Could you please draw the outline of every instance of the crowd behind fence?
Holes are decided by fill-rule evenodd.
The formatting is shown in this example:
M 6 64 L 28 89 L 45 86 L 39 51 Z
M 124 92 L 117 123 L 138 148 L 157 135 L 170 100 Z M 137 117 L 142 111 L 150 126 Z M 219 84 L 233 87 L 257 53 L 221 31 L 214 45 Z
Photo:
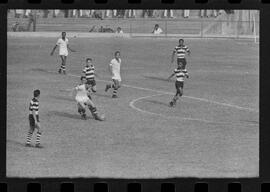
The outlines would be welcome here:
M 14 15 L 15 18 L 26 18 L 34 12 L 40 17 L 46 18 L 50 17 L 54 18 L 59 17 L 72 18 L 76 17 L 81 18 L 81 17 L 86 18 L 95 18 L 99 19 L 112 18 L 177 18 L 181 17 L 185 18 L 189 18 L 191 10 L 186 9 L 181 11 L 179 16 L 179 10 L 174 10 L 170 9 L 160 10 L 146 9 L 142 10 L 128 9 L 116 10 L 118 9 L 108 10 L 98 10 L 64 9 L 66 10 L 55 9 L 51 10 L 47 9 L 42 10 L 20 9 L 14 9 L 9 11 L 9 13 Z M 204 17 L 216 17 L 224 12 L 228 14 L 232 14 L 235 12 L 232 10 L 199 10 L 199 16 L 203 18 Z
M 60 20 L 64 23 L 53 22 L 53 20 L 43 20 L 44 23 L 38 22 L 37 31 L 72 31 L 76 30 L 82 32 L 116 33 L 127 34 L 131 36 L 156 36 L 171 37 L 176 36 L 199 37 L 218 37 L 249 38 L 255 38 L 259 36 L 259 20 L 254 18 L 247 21 L 235 20 L 228 17 L 223 17 L 212 19 L 208 19 L 204 18 L 200 19 L 189 19 L 189 20 L 178 18 L 173 19 L 169 18 L 164 18 L 153 17 L 146 19 L 114 19 L 110 20 L 104 19 L 96 19 L 86 20 L 88 18 L 80 19 L 80 22 L 71 20 L 64 22 L 65 20 Z M 32 24 L 34 32 L 36 29 L 36 24 L 33 18 L 33 12 L 36 11 L 35 14 L 39 14 L 40 17 L 50 17 L 45 14 L 46 10 L 24 10 L 20 13 L 26 14 L 30 21 L 25 25 L 25 29 L 20 30 L 20 25 L 17 23 L 11 27 L 13 31 L 29 31 Z M 104 11 L 105 17 L 110 16 L 118 18 L 119 14 L 124 17 L 126 13 L 129 17 L 133 10 L 92 10 L 95 11 Z M 211 10 L 211 12 L 207 10 L 201 10 L 202 17 L 204 17 L 206 13 L 214 17 L 219 14 L 217 10 Z M 64 10 L 61 12 L 67 11 L 73 13 L 81 13 L 81 11 L 85 13 L 94 13 L 89 10 Z M 152 10 L 151 14 L 147 9 L 140 13 L 149 15 L 154 14 L 156 10 Z M 166 11 L 160 13 L 165 13 L 171 17 L 173 13 L 171 9 Z M 230 12 L 225 14 L 231 15 L 235 12 Z M 52 13 L 58 10 L 50 10 Z M 55 24 L 61 24 L 60 28 Z M 14 13 L 18 10 L 13 10 Z M 16 14 L 13 16 L 18 17 Z M 42 12 L 45 15 L 41 15 Z M 25 16 L 21 15 L 19 16 L 23 17 Z M 228 18 L 225 21 L 224 18 Z

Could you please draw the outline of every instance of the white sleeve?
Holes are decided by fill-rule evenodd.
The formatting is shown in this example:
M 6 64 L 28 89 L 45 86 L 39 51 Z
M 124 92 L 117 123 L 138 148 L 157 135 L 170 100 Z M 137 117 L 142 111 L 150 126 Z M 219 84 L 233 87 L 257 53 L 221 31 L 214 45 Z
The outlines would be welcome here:
M 112 59 L 109 65 L 110 66 L 112 66 L 114 61 Z
M 56 45 L 60 45 L 60 39 L 58 39 Z
M 66 43 L 68 46 L 69 42 L 69 41 L 66 37 Z

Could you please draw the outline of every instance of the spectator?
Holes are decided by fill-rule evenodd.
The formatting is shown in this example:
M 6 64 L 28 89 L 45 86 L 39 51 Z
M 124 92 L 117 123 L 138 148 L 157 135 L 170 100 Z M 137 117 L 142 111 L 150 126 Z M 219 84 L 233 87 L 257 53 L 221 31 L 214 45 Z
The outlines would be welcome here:
M 105 10 L 105 18 L 109 18 L 110 16 L 110 11 L 112 10 Z
M 136 16 L 136 10 L 132 9 L 128 10 L 128 17 L 131 18 L 135 18 Z
M 149 11 L 151 10 L 145 9 L 144 9 L 142 13 L 142 17 L 145 18 L 145 16 L 149 17 L 150 16 L 150 12 Z
M 48 18 L 49 12 L 51 12 L 47 9 L 46 9 L 44 10 L 43 11 L 43 18 Z
M 217 10 L 213 10 L 213 16 L 216 17 L 218 16 L 218 11 Z
M 190 10 L 184 10 L 184 18 L 188 18 L 189 16 Z
M 102 20 L 102 12 L 98 10 L 95 10 L 93 14 L 93 18 L 100 19 Z
M 168 9 L 170 10 L 165 9 L 167 10 L 164 10 L 164 17 L 174 18 L 173 11 L 174 10 Z M 169 11 L 169 15 L 168 13 Z
M 24 15 L 24 10 L 22 9 L 15 9 L 15 18 L 19 18 Z
M 161 34 L 163 31 L 159 26 L 157 23 L 154 27 L 154 29 L 152 33 L 155 34 Z
M 37 10 L 30 10 L 30 12 L 28 14 L 28 18 L 29 18 L 28 22 L 27 31 L 31 31 L 30 30 L 31 25 L 33 25 L 33 31 L 36 31 L 36 14 Z
M 200 11 L 200 17 L 204 17 L 205 15 L 205 10 L 203 9 L 201 10 Z
M 123 29 L 122 31 L 121 27 L 117 27 L 116 32 L 116 33 L 121 34 L 123 34 Z
M 211 10 L 206 10 L 206 17 L 211 17 Z

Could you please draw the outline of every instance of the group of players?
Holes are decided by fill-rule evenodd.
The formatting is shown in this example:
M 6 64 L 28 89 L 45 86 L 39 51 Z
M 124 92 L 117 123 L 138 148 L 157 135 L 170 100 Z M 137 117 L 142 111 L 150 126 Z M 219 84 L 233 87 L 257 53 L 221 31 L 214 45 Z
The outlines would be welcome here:
M 95 68 L 92 62 L 92 58 L 87 58 L 86 61 L 85 67 L 82 72 L 83 72 L 80 80 L 80 84 L 74 88 L 71 92 L 77 103 L 78 108 L 78 112 L 81 116 L 82 119 L 86 119 L 86 109 L 88 108 L 95 120 L 101 121 L 105 120 L 105 115 L 100 115 L 97 111 L 97 109 L 91 98 L 91 92 L 96 93 L 96 85 L 95 76 L 99 77 L 95 72 Z M 175 55 L 177 55 L 177 68 L 173 72 L 168 78 L 168 82 L 173 76 L 176 76 L 175 87 L 177 92 L 169 103 L 169 107 L 174 107 L 177 101 L 183 94 L 184 78 L 190 78 L 186 69 L 186 60 L 185 56 L 190 54 L 189 48 L 184 44 L 184 40 L 180 38 L 178 47 L 176 46 L 172 54 L 171 63 L 175 63 L 174 62 Z M 34 98 L 31 100 L 29 108 L 29 120 L 30 128 L 27 135 L 27 139 L 26 146 L 31 146 L 31 139 L 33 133 L 37 128 L 36 147 L 42 147 L 40 144 L 41 130 L 38 113 L 39 109 L 39 102 L 40 90 L 34 90 Z M 112 98 L 118 98 L 117 94 L 118 90 L 121 86 L 121 77 L 120 73 L 121 63 L 120 53 L 121 52 L 117 51 L 114 53 L 114 57 L 111 61 L 109 65 L 109 70 L 112 76 L 112 83 L 106 85 L 105 92 L 112 88 L 113 89 Z M 66 32 L 62 32 L 62 37 L 58 39 L 58 40 L 51 53 L 52 56 L 59 45 L 59 55 L 61 59 L 61 64 L 58 73 L 66 74 L 66 62 L 68 54 L 68 50 L 74 52 L 76 51 L 70 48 L 68 39 L 66 37 Z

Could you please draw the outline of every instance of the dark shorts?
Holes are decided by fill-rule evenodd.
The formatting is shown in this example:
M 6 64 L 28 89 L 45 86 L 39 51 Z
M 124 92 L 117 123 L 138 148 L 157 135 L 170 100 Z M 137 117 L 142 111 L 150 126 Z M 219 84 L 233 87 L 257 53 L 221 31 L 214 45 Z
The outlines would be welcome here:
M 96 85 L 96 83 L 95 79 L 89 79 L 88 81 L 87 79 L 87 84 L 90 84 L 92 87 Z
M 177 58 L 177 65 L 181 62 L 183 65 L 183 69 L 185 69 L 186 65 L 186 58 Z
M 176 89 L 178 90 L 179 89 L 183 89 L 184 85 L 184 82 L 180 81 L 176 81 L 175 84 Z
M 35 129 L 36 128 L 35 123 L 36 125 L 34 118 L 32 114 L 29 114 L 29 122 L 30 128 Z M 39 115 L 36 116 L 38 123 L 39 121 Z

